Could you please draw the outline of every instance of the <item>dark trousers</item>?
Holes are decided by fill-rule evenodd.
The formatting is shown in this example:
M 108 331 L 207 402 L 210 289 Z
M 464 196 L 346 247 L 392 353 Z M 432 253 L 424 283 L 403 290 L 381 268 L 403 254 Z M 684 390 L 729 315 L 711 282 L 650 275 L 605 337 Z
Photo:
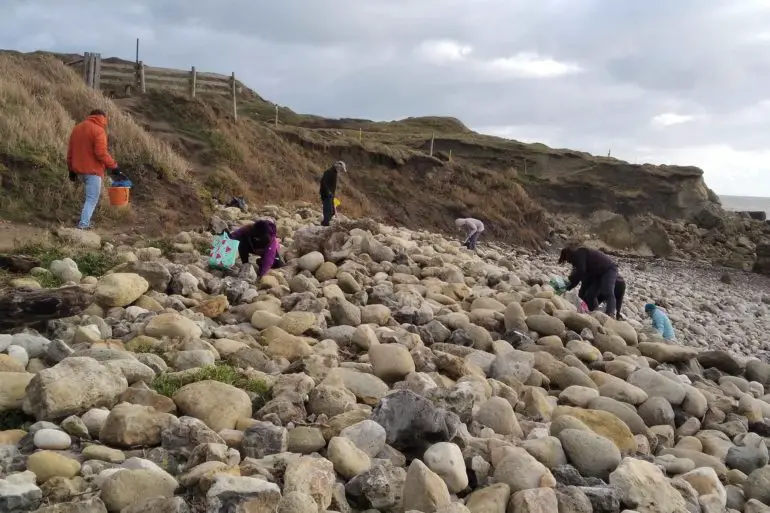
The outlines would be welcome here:
M 589 280 L 584 281 L 578 295 L 585 302 L 591 312 L 598 307 L 602 300 L 606 300 L 606 313 L 610 316 L 616 316 L 618 311 L 618 306 L 622 304 L 622 297 L 625 292 L 625 284 L 623 284 L 621 298 L 618 305 L 616 294 L 616 283 L 618 275 L 617 267 L 613 266 L 601 275 Z
M 323 216 L 322 226 L 329 226 L 331 220 L 335 214 L 334 201 L 334 197 L 321 196 Z
M 475 250 L 477 245 L 477 242 L 480 236 L 481 232 L 476 231 L 478 232 L 473 233 L 466 241 L 465 244 L 467 248 L 471 250 Z
M 626 285 L 625 281 L 621 279 L 617 279 L 614 288 L 614 296 L 616 304 L 616 318 L 620 319 L 623 302 L 626 289 Z M 598 305 L 607 300 L 601 293 L 596 297 L 595 304 L 591 311 L 598 307 Z M 585 299 L 581 297 L 581 299 Z

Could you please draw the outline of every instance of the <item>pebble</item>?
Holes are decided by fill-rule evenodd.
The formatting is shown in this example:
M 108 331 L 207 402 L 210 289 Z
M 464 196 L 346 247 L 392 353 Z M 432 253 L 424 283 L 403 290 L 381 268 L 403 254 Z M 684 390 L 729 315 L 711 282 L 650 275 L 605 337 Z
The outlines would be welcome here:
M 56 450 L 62 450 L 69 449 L 72 443 L 70 436 L 64 431 L 52 429 L 41 429 L 34 434 L 33 441 L 34 445 L 39 449 Z
M 0 336 L 0 398 L 38 422 L 20 422 L 0 434 L 0 509 L 34 511 L 45 497 L 65 497 L 47 510 L 87 490 L 104 503 L 89 503 L 94 511 L 182 513 L 192 508 L 221 512 L 237 503 L 263 511 L 314 513 L 321 511 L 419 511 L 435 513 L 594 511 L 676 513 L 687 511 L 759 511 L 770 501 L 766 417 L 770 417 L 769 317 L 768 302 L 760 290 L 765 278 L 750 282 L 733 273 L 729 281 L 694 265 L 653 262 L 641 268 L 618 259 L 628 285 L 623 322 L 600 313 L 578 314 L 572 304 L 575 291 L 556 297 L 547 283 L 567 271 L 548 256 L 483 240 L 475 253 L 442 236 L 337 216 L 331 229 L 311 225 L 312 210 L 265 206 L 247 216 L 238 209 L 217 209 L 219 222 L 240 223 L 257 215 L 277 219 L 288 264 L 257 280 L 256 274 L 211 270 L 194 248 L 211 240 L 207 234 L 180 232 L 168 260 L 158 251 L 128 245 L 109 250 L 129 257 L 106 276 L 83 279 L 99 302 L 81 316 L 53 321 L 47 338 L 31 330 Z M 651 299 L 667 310 L 678 332 L 671 344 L 657 337 L 642 309 Z M 52 266 L 59 275 L 77 279 L 77 267 L 64 260 Z

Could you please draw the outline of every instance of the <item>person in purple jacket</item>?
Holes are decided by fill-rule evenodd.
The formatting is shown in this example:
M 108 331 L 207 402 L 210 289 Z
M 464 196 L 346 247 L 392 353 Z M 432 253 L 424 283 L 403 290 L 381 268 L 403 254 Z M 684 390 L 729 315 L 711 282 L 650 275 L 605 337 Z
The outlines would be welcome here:
M 273 268 L 280 268 L 283 264 L 278 254 L 278 250 L 280 245 L 277 238 L 277 231 L 275 223 L 270 220 L 257 220 L 256 222 L 242 226 L 230 234 L 230 238 L 239 241 L 239 255 L 242 263 L 245 264 L 249 263 L 250 254 L 256 255 L 260 258 L 257 274 L 260 278 Z

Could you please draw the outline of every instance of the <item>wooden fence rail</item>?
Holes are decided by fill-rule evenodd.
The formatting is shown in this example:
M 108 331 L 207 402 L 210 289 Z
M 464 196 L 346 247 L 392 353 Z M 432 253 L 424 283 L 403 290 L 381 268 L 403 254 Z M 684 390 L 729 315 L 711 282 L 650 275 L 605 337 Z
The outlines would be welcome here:
M 237 96 L 244 88 L 243 84 L 237 80 L 234 72 L 230 76 L 214 73 L 197 71 L 194 65 L 188 70 L 148 66 L 141 62 L 136 63 L 103 61 L 98 53 L 86 52 L 82 58 L 68 64 L 82 68 L 83 79 L 87 86 L 94 89 L 120 91 L 130 94 L 136 91 L 145 93 L 149 90 L 174 90 L 194 98 L 200 93 L 232 96 L 233 119 L 238 120 Z

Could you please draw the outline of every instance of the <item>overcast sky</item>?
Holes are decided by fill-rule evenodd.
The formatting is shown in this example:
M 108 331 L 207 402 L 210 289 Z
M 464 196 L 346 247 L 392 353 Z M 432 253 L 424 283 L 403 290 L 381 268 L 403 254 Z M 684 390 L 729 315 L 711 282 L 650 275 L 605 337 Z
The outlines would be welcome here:
M 708 185 L 721 194 L 770 196 L 770 33 L 770 0 L 248 0 L 132 0 L 128 3 L 91 0 L 0 0 L 0 47 L 19 50 L 86 51 L 133 59 L 136 36 L 141 38 L 141 57 L 147 64 L 228 73 L 232 71 L 264 97 L 300 112 L 336 117 L 357 117 L 385 120 L 424 115 L 453 115 L 477 131 L 558 147 L 611 155 L 631 161 L 693 165 L 704 168 Z

